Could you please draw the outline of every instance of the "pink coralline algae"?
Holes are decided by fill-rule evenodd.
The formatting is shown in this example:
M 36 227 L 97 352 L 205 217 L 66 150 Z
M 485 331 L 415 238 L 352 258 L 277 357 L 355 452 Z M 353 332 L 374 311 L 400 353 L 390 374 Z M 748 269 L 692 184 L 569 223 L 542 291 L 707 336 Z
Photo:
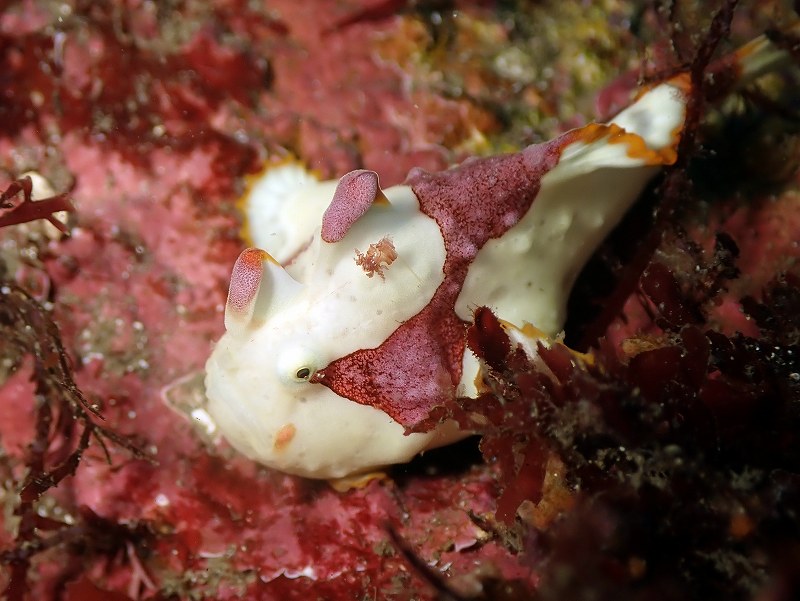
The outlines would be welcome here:
M 506 215 L 474 214 L 475 228 L 448 230 L 449 201 L 438 191 L 446 179 L 472 175 L 487 187 L 491 168 L 513 172 L 500 158 L 467 162 L 456 171 L 431 175 L 477 150 L 521 148 L 584 122 L 580 105 L 555 102 L 565 91 L 591 105 L 591 72 L 610 81 L 639 55 L 657 58 L 641 69 L 646 78 L 661 82 L 690 63 L 699 43 L 712 54 L 729 33 L 714 16 L 723 8 L 738 44 L 765 31 L 791 54 L 798 40 L 781 32 L 797 16 L 778 3 L 736 2 L 675 2 L 667 12 L 621 2 L 602 16 L 574 71 L 542 64 L 525 80 L 527 60 L 542 47 L 530 32 L 569 31 L 566 48 L 588 30 L 573 20 L 597 15 L 599 4 L 572 16 L 554 3 L 427 2 L 294 0 L 145 3 L 22 0 L 6 4 L 0 19 L 0 360 L 1 587 L 10 601 L 355 599 L 728 600 L 788 601 L 797 597 L 800 551 L 798 434 L 800 276 L 797 272 L 797 178 L 790 155 L 766 182 L 757 175 L 777 160 L 776 131 L 791 149 L 790 119 L 797 106 L 791 75 L 737 97 L 743 111 L 700 128 L 705 103 L 697 98 L 692 139 L 578 280 L 566 340 L 584 340 L 585 356 L 554 341 L 535 366 L 514 352 L 491 311 L 479 309 L 473 324 L 453 314 L 453 296 L 470 253 L 516 220 L 535 193 L 535 185 L 518 197 L 496 190 Z M 453 419 L 483 436 L 435 451 L 348 492 L 260 467 L 191 425 L 202 396 L 201 370 L 220 334 L 230 268 L 242 247 L 234 200 L 267 157 L 297 157 L 328 178 L 362 167 L 381 173 L 386 186 L 400 182 L 414 165 L 409 181 L 447 235 L 447 278 L 434 301 L 381 347 L 347 356 L 324 371 L 333 386 L 346 386 L 337 373 L 357 374 L 347 394 L 381 376 L 367 367 L 368 352 L 402 358 L 410 383 L 434 377 L 441 387 L 412 407 L 387 394 L 380 405 L 420 431 Z M 480 398 L 431 401 L 452 388 L 465 342 L 489 367 Z M 47 178 L 57 195 L 37 202 L 21 176 L 32 170 Z M 38 233 L 50 215 L 70 208 L 67 239 Z M 764 151 L 754 160 L 733 155 L 756 140 Z M 387 280 L 402 262 L 377 260 Z M 706 80 L 707 59 L 692 64 L 695 79 Z M 610 93 L 616 111 L 631 78 Z M 337 216 L 345 231 L 354 216 Z M 542 166 L 555 158 L 543 149 Z

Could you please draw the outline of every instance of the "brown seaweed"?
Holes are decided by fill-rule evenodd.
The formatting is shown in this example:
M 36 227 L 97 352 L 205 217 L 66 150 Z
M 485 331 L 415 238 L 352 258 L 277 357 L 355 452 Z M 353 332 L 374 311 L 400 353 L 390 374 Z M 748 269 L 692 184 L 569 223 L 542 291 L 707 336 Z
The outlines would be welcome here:
M 4 594 L 9 601 L 23 600 L 28 590 L 28 575 L 33 557 L 53 548 L 63 546 L 80 549 L 87 554 L 97 553 L 113 555 L 128 542 L 142 542 L 148 529 L 142 525 L 118 524 L 96 515 L 87 508 L 80 509 L 79 517 L 72 524 L 41 516 L 37 510 L 40 499 L 77 470 L 84 452 L 93 440 L 100 446 L 110 462 L 108 442 L 126 449 L 136 458 L 147 458 L 136 443 L 104 425 L 98 404 L 87 398 L 75 384 L 70 361 L 61 342 L 58 328 L 41 305 L 14 282 L 4 280 L 0 285 L 0 331 L 2 335 L 2 352 L 17 370 L 30 361 L 35 389 L 35 399 L 19 399 L 20 404 L 34 403 L 35 409 L 35 436 L 28 446 L 25 461 L 26 475 L 17 485 L 19 500 L 13 512 L 20 519 L 13 548 L 0 551 L 0 564 L 8 566 L 9 578 Z

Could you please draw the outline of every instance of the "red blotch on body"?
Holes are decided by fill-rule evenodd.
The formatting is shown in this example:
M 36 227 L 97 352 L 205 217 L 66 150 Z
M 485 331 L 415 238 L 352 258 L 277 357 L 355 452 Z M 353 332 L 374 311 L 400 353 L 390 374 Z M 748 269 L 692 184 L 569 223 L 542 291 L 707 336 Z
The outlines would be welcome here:
M 564 148 L 581 137 L 580 129 L 540 145 L 533 145 L 517 153 L 480 159 L 469 159 L 460 166 L 442 172 L 430 173 L 415 168 L 404 183 L 411 186 L 419 200 L 421 211 L 436 221 L 444 239 L 446 255 L 443 267 L 444 279 L 425 308 L 402 324 L 379 347 L 356 351 L 333 362 L 313 375 L 311 381 L 324 384 L 339 395 L 360 403 L 378 408 L 406 427 L 410 427 L 425 418 L 432 408 L 454 397 L 461 374 L 467 324 L 455 313 L 455 304 L 463 286 L 471 263 L 488 239 L 501 237 L 527 213 L 539 191 L 542 176 L 556 166 Z

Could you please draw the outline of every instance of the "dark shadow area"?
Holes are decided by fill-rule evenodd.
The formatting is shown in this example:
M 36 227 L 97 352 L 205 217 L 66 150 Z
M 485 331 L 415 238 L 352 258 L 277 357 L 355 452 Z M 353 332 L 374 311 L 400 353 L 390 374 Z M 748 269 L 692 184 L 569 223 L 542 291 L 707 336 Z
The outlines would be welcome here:
M 396 466 L 391 469 L 390 474 L 397 483 L 401 485 L 408 479 L 430 476 L 457 476 L 469 470 L 472 466 L 482 463 L 483 459 L 478 446 L 480 436 L 472 436 L 457 443 L 436 449 L 430 450 L 416 457 L 409 463 Z

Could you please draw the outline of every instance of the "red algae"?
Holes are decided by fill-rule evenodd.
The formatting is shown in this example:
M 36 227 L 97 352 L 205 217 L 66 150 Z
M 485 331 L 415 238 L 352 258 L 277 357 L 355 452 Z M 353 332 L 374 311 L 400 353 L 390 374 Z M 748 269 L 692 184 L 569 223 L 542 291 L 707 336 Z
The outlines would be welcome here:
M 50 198 L 40 199 L 34 202 L 32 198 L 32 181 L 30 177 L 26 176 L 12 183 L 0 197 L 0 228 L 38 220 L 45 219 L 62 232 L 66 232 L 66 226 L 55 217 L 54 213 L 73 210 L 72 206 L 64 194 L 55 196 Z M 21 193 L 22 199 L 15 200 Z
M 76 208 L 69 239 L 30 247 L 51 292 L 52 312 L 74 364 L 74 381 L 97 405 L 108 427 L 133 436 L 154 463 L 135 459 L 109 445 L 110 465 L 92 444 L 85 450 L 78 470 L 46 493 L 38 504 L 55 515 L 89 525 L 92 514 L 119 534 L 119 546 L 103 547 L 81 559 L 77 553 L 89 528 L 32 559 L 40 578 L 29 583 L 34 599 L 123 595 L 130 598 L 260 598 L 357 597 L 432 598 L 433 593 L 392 545 L 389 526 L 428 559 L 438 558 L 455 573 L 471 573 L 481 553 L 504 574 L 517 574 L 517 562 L 492 540 L 466 557 L 461 550 L 475 545 L 476 529 L 467 514 L 492 512 L 491 481 L 483 467 L 464 483 L 454 476 L 403 491 L 376 484 L 347 494 L 268 472 L 231 454 L 208 449 L 189 424 L 162 402 L 162 391 L 186 381 L 191 397 L 192 370 L 199 371 L 222 327 L 221 311 L 230 266 L 240 247 L 232 201 L 245 173 L 254 169 L 262 144 L 270 151 L 293 151 L 330 174 L 354 166 L 361 152 L 345 140 L 381 140 L 387 119 L 359 120 L 350 100 L 361 98 L 380 114 L 408 112 L 397 70 L 376 60 L 359 40 L 393 28 L 398 20 L 390 14 L 381 25 L 355 23 L 320 40 L 314 24 L 293 15 L 293 2 L 258 11 L 222 2 L 208 8 L 189 2 L 183 13 L 144 5 L 124 11 L 116 4 L 77 3 L 62 15 L 53 15 L 45 4 L 21 3 L 3 17 L 1 58 L 9 85 L 0 112 L 3 123 L 1 166 L 11 174 L 34 167 L 67 189 Z M 24 385 L 29 373 L 21 368 L 3 385 L 3 412 L 25 406 L 17 421 L 3 420 L 2 440 L 19 473 L 32 431 L 21 426 L 36 404 L 34 391 Z M 397 141 L 370 155 L 374 166 L 399 181 L 421 156 L 419 148 L 409 147 L 397 162 L 403 128 L 395 124 L 391 137 Z M 114 524 L 146 527 L 151 536 L 141 539 L 111 528 Z M 434 168 L 447 164 L 443 147 L 421 165 Z M 320 24 L 340 19 L 319 3 Z
M 67 240 L 33 238 L 6 219 L 24 205 L 0 209 L 3 284 L 16 300 L 49 325 L 15 349 L 3 338 L 0 395 L 4 521 L 0 583 L 10 599 L 466 599 L 566 599 L 591 591 L 598 598 L 680 598 L 681 583 L 670 578 L 680 557 L 706 587 L 693 592 L 708 598 L 733 598 L 710 564 L 744 568 L 732 581 L 760 590 L 767 569 L 775 582 L 764 598 L 777 601 L 790 586 L 798 530 L 788 511 L 796 500 L 796 419 L 783 402 L 797 395 L 796 177 L 789 174 L 756 202 L 725 198 L 706 211 L 683 189 L 684 230 L 665 235 L 619 304 L 624 308 L 590 366 L 559 345 L 542 352 L 550 373 L 542 374 L 508 351 L 490 314 L 484 312 L 468 344 L 486 357 L 501 398 L 486 396 L 473 406 L 441 408 L 484 433 L 482 464 L 471 441 L 427 455 L 391 473 L 395 479 L 339 494 L 323 484 L 274 473 L 209 442 L 162 399 L 180 393 L 190 415 L 205 359 L 220 332 L 229 269 L 241 247 L 234 198 L 265 156 L 295 155 L 327 177 L 363 167 L 379 171 L 386 186 L 403 180 L 411 167 L 438 170 L 477 147 L 528 144 L 582 117 L 572 100 L 587 83 L 577 80 L 580 64 L 530 68 L 526 58 L 541 48 L 526 17 L 529 3 L 282 0 L 262 4 L 235 0 L 178 4 L 24 0 L 0 14 L 0 168 L 9 183 L 31 168 L 44 174 L 75 207 Z M 590 73 L 627 71 L 636 33 L 624 23 L 635 6 L 610 8 L 617 26 L 592 32 L 565 18 L 552 29 L 569 32 L 570 57 L 589 47 Z M 758 9 L 746 5 L 732 27 L 738 36 L 758 33 Z M 681 36 L 673 64 L 656 65 L 665 71 L 691 56 L 693 37 Z M 658 17 L 646 10 L 639 45 L 650 44 Z M 530 426 L 530 399 L 542 400 L 542 422 Z M 37 301 L 22 291 L 17 282 L 42 281 Z M 59 375 L 45 395 L 39 386 L 42 370 Z M 84 414 L 58 402 L 66 389 L 73 395 Z M 736 258 L 726 238 L 714 249 L 719 229 L 728 233 L 740 251 Z M 736 335 L 731 312 L 751 328 Z M 584 328 L 575 316 L 567 335 L 578 337 Z M 565 15 L 537 2 L 538 15 Z M 14 332 L 26 332 L 20 323 L 1 321 Z M 538 88 L 531 72 L 552 83 Z M 671 442 L 685 464 L 677 468 Z

